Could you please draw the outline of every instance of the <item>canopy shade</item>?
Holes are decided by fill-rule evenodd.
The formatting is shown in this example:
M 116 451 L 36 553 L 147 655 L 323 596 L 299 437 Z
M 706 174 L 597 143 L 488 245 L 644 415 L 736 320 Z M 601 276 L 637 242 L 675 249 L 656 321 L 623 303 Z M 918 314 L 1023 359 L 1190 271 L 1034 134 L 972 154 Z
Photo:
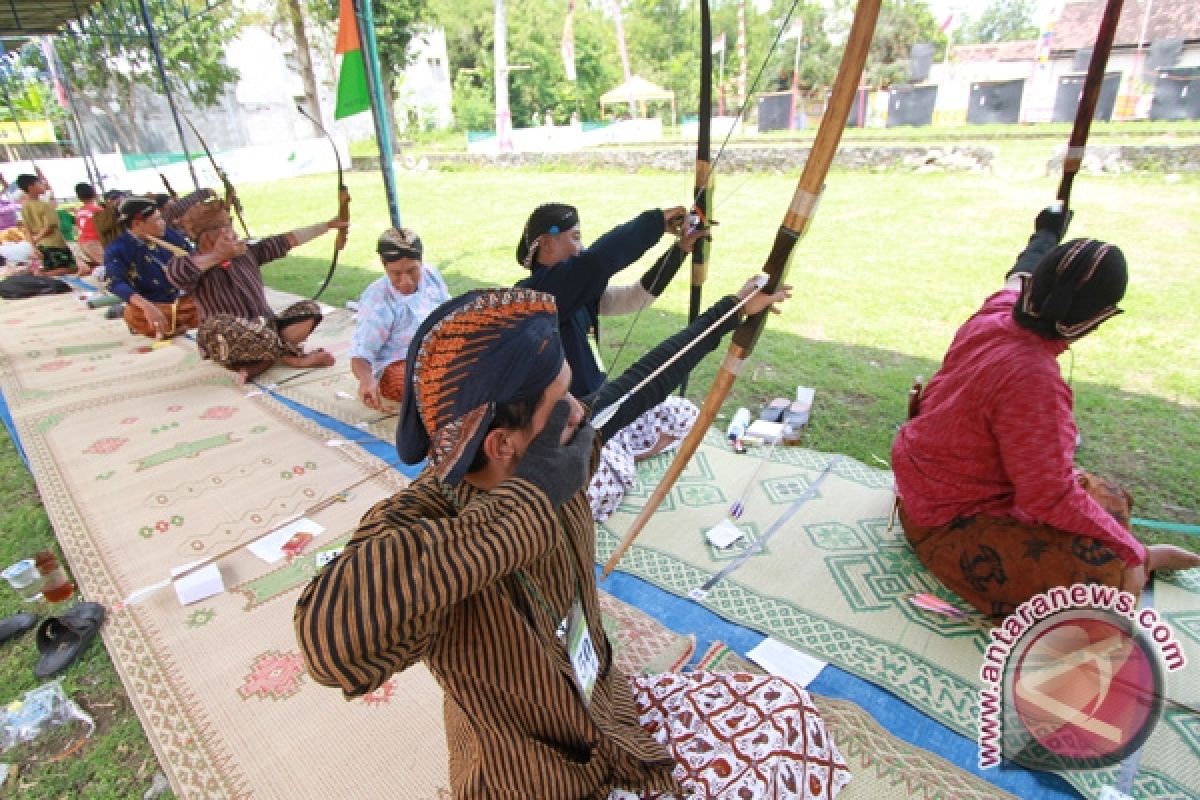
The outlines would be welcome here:
M 32 36 L 57 33 L 67 21 L 82 17 L 97 0 L 0 0 L 0 37 L 7 38 L 11 37 Z
M 676 119 L 675 101 L 673 91 L 664 89 L 639 76 L 633 75 L 625 82 L 601 96 L 600 103 L 602 111 L 608 105 L 628 103 L 630 107 L 630 116 L 644 116 L 646 102 L 665 101 L 670 104 L 670 120 L 673 125 Z
M 617 103 L 661 100 L 674 101 L 673 91 L 663 89 L 640 76 L 634 75 L 627 81 L 602 95 L 600 101 L 602 105 Z

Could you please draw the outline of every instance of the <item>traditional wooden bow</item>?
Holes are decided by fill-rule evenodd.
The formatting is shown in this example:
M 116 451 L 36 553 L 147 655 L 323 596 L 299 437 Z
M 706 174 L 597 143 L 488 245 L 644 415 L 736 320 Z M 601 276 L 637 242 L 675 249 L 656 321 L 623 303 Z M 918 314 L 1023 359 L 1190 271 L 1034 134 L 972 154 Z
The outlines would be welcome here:
M 1108 0 L 1098 31 L 1081 95 L 1063 166 L 1063 175 L 1057 191 L 1057 198 L 1062 204 L 1064 214 L 1069 212 L 1069 202 L 1073 181 L 1081 166 L 1084 156 L 1086 142 L 1104 80 L 1106 67 L 1113 43 L 1124 0 Z
M 805 234 L 814 215 L 824 181 L 840 141 L 863 69 L 880 10 L 881 0 L 859 0 L 829 102 L 788 210 L 785 215 L 763 269 L 768 277 L 766 292 L 774 292 L 786 277 L 795 243 Z M 728 352 L 696 421 L 662 480 L 648 499 L 626 535 L 605 564 L 603 575 L 608 575 L 657 509 L 689 461 L 715 419 L 746 359 L 751 353 L 767 320 L 767 310 L 744 321 L 735 333 Z
M 225 171 L 219 165 L 210 149 L 196 127 L 188 117 L 181 115 L 196 138 L 215 172 L 222 183 L 225 195 L 224 199 L 226 206 L 233 210 L 242 227 L 243 231 L 248 238 L 253 238 L 244 219 L 243 213 L 244 209 L 235 187 Z
M 324 127 L 298 104 L 296 108 L 329 142 L 333 150 L 337 167 L 337 174 L 338 210 L 337 219 L 348 224 L 350 219 L 349 206 L 351 197 L 344 180 L 344 171 L 337 145 Z M 316 301 L 329 285 L 335 272 L 340 253 L 345 247 L 347 240 L 347 229 L 343 227 L 337 230 L 331 263 L 324 280 L 320 287 L 311 299 Z
M 699 225 L 707 225 L 711 207 L 713 178 L 711 158 L 712 78 L 712 38 L 710 9 L 708 0 L 700 0 L 701 18 L 701 71 L 699 92 L 698 131 L 692 212 L 699 218 Z M 695 244 L 692 252 L 691 275 L 691 286 L 688 317 L 689 323 L 696 319 L 701 310 L 702 288 L 707 276 L 707 259 L 709 244 L 708 239 L 700 239 Z

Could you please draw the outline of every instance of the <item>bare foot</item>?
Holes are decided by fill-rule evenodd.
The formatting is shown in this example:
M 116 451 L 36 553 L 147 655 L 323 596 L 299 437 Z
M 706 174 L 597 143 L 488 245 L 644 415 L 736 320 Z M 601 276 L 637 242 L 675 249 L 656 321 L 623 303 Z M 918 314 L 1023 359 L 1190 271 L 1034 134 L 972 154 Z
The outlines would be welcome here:
M 234 377 L 236 385 L 240 387 L 245 385 L 251 378 L 247 369 L 240 369 L 235 371 Z
M 334 365 L 336 360 L 333 354 L 320 347 L 317 350 L 297 356 L 284 356 L 281 360 L 285 365 L 297 368 L 317 368 L 328 367 Z
M 667 449 L 677 441 L 676 437 L 661 433 L 651 448 L 645 452 L 635 456 L 635 461 L 639 462 L 650 458 L 661 453 Z
M 1183 570 L 1200 567 L 1200 555 L 1173 545 L 1152 545 L 1147 547 L 1146 567 L 1150 571 L 1160 570 L 1173 571 Z

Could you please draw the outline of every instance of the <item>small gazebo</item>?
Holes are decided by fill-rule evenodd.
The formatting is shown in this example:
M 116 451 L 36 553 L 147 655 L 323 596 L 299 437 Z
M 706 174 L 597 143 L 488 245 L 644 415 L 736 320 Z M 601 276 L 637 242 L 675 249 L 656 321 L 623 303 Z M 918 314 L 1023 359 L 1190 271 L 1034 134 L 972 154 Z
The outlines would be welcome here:
M 633 75 L 623 83 L 600 96 L 600 102 L 602 113 L 609 105 L 626 104 L 630 105 L 630 113 L 632 117 L 636 108 L 641 108 L 644 116 L 645 103 L 666 101 L 670 104 L 671 116 L 671 124 L 675 124 L 676 118 L 675 100 L 673 91 L 661 88 L 648 80 L 637 75 Z

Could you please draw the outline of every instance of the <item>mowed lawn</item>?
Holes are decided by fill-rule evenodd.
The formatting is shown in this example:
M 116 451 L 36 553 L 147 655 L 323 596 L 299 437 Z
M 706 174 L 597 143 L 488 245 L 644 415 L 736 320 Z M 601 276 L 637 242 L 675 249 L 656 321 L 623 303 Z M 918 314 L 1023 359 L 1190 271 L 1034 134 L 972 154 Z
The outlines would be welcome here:
M 756 410 L 774 395 L 791 396 L 799 384 L 818 390 L 805 446 L 849 454 L 877 467 L 887 460 L 896 425 L 903 419 L 905 392 L 916 376 L 931 376 L 957 325 L 995 288 L 1029 235 L 1035 212 L 1054 198 L 1058 175 L 1045 175 L 1044 164 L 1060 141 L 1040 140 L 999 145 L 1000 155 L 990 174 L 833 171 L 809 235 L 796 246 L 789 279 L 797 291 L 781 316 L 774 315 L 722 413 L 725 421 L 740 404 Z M 1075 184 L 1073 236 L 1101 237 L 1122 245 L 1130 262 L 1132 279 L 1123 314 L 1080 343 L 1060 361 L 1074 388 L 1083 443 L 1079 463 L 1121 480 L 1134 492 L 1138 517 L 1200 523 L 1200 344 L 1198 273 L 1200 178 L 1157 174 L 1115 176 L 1080 175 Z M 472 170 L 398 173 L 402 222 L 421 233 L 428 261 L 440 268 L 454 291 L 511 284 L 524 274 L 512 255 L 525 218 L 538 203 L 562 200 L 579 206 L 586 241 L 646 208 L 687 204 L 691 175 Z M 30 798 L 141 796 L 158 766 L 106 654 L 93 647 L 82 664 L 66 673 L 63 686 L 96 717 L 100 729 L 79 755 L 53 762 L 64 742 L 52 740 L 5 754 L 20 770 L 6 790 Z M 788 175 L 718 175 L 714 216 L 717 221 L 706 299 L 734 290 L 761 267 L 799 175 L 800 164 Z M 352 231 L 331 286 L 322 299 L 339 306 L 381 274 L 373 243 L 389 221 L 378 173 L 350 173 Z M 240 187 L 254 235 L 287 230 L 330 216 L 336 208 L 334 176 L 325 175 Z M 6 564 L 51 544 L 53 535 L 29 479 L 6 436 L 0 442 L 0 561 Z M 687 266 L 657 304 L 634 320 L 604 320 L 603 352 L 618 370 L 686 322 Z M 327 235 L 265 270 L 270 286 L 311 295 L 325 275 L 334 238 Z M 37 685 L 30 668 L 36 656 L 31 635 L 0 648 L 0 700 L 8 701 Z M 692 378 L 687 393 L 698 402 L 706 394 L 721 356 L 714 354 Z M 666 239 L 620 278 L 633 281 L 667 243 Z M 20 610 L 12 592 L 0 592 L 0 617 Z
M 1031 232 L 1034 214 L 1053 199 L 1059 178 L 1026 157 L 1015 166 L 1001 160 L 990 174 L 833 171 L 809 234 L 796 246 L 789 276 L 796 296 L 771 320 L 723 412 L 725 420 L 741 404 L 754 410 L 776 395 L 791 396 L 798 384 L 817 388 L 817 397 L 806 446 L 845 453 L 875 465 L 886 459 L 896 425 L 904 416 L 904 393 L 916 376 L 930 377 L 958 325 L 995 289 Z M 1121 245 L 1130 263 L 1131 282 L 1122 314 L 1070 349 L 1060 362 L 1073 387 L 1083 441 L 1078 461 L 1130 485 L 1141 518 L 1200 522 L 1200 412 L 1200 320 L 1200 258 L 1200 179 L 1159 174 L 1084 176 L 1075 182 L 1071 236 L 1099 237 Z M 429 262 L 439 266 L 453 290 L 513 284 L 525 272 L 513 259 L 516 242 L 529 211 L 541 202 L 562 201 L 579 206 L 585 242 L 644 209 L 688 202 L 691 175 L 582 173 L 489 170 L 399 173 L 401 221 L 421 233 Z M 719 175 L 716 189 L 715 230 L 705 299 L 732 292 L 761 267 L 800 172 L 791 175 Z M 351 175 L 353 228 L 326 299 L 337 304 L 353 297 L 378 274 L 374 238 L 388 224 L 381 179 L 375 173 Z M 689 275 L 686 266 L 657 304 L 637 317 L 602 320 L 603 351 L 609 366 L 618 369 L 686 322 Z M 333 180 L 322 175 L 243 190 L 256 234 L 308 222 L 334 210 Z M 330 237 L 307 246 L 287 263 L 266 270 L 269 284 L 310 294 L 323 278 L 333 242 Z M 714 354 L 689 383 L 687 394 L 699 403 L 721 358 Z M 666 240 L 618 278 L 632 282 L 668 244 Z M 1048 158 L 1055 145 L 1041 142 Z

